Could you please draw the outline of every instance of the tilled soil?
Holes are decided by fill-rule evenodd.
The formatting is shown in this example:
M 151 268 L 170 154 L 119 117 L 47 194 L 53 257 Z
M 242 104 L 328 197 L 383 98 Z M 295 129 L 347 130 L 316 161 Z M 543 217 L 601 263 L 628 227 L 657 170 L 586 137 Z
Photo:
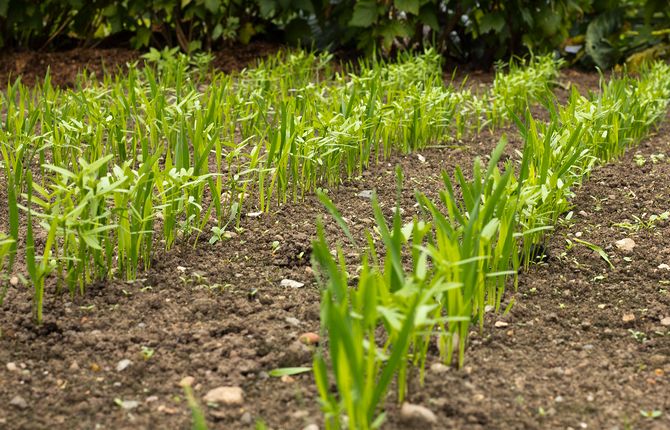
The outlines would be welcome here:
M 330 241 L 345 240 L 314 196 L 303 202 L 284 205 L 259 217 L 244 217 L 241 231 L 229 239 L 210 246 L 204 236 L 197 246 L 182 244 L 167 253 L 157 255 L 151 269 L 134 283 L 116 281 L 90 286 L 84 296 L 46 297 L 44 327 L 32 326 L 29 287 L 11 288 L 0 313 L 0 428 L 17 429 L 125 429 L 190 428 L 190 414 L 179 381 L 192 376 L 197 399 L 217 386 L 239 386 L 245 391 L 242 405 L 218 408 L 203 406 L 211 429 L 249 429 L 260 419 L 275 429 L 299 429 L 322 420 L 311 374 L 276 379 L 268 374 L 273 368 L 310 366 L 312 350 L 298 341 L 300 334 L 319 331 L 319 293 L 308 262 L 317 216 L 323 216 Z M 573 219 L 558 227 L 547 244 L 550 258 L 522 275 L 518 292 L 509 291 L 506 301 L 516 300 L 508 315 L 489 315 L 484 332 L 473 332 L 462 371 L 437 365 L 437 357 L 430 356 L 425 386 L 412 381 L 409 401 L 426 406 L 438 416 L 437 428 L 526 429 L 545 428 L 670 429 L 670 327 L 661 324 L 662 318 L 670 317 L 670 271 L 658 266 L 670 263 L 670 223 L 664 220 L 633 232 L 614 225 L 670 210 L 670 123 L 667 118 L 657 133 L 616 163 L 596 169 L 588 182 L 577 191 Z M 400 164 L 406 179 L 399 203 L 408 219 L 414 214 L 414 189 L 435 196 L 441 187 L 440 170 L 453 171 L 454 166 L 470 167 L 475 156 L 488 156 L 500 137 L 500 132 L 465 140 L 455 145 L 391 158 L 329 193 L 359 238 L 373 225 L 370 201 L 362 191 L 376 190 L 385 212 L 390 215 L 396 196 L 394 168 Z M 389 398 L 389 429 L 426 428 L 424 424 L 400 422 L 397 408 Z M 599 245 L 608 253 L 613 268 L 576 239 Z M 630 253 L 621 252 L 614 243 L 628 237 L 637 244 Z M 300 289 L 279 285 L 283 278 L 305 283 Z M 509 127 L 510 153 L 521 143 Z M 347 247 L 347 259 L 354 263 L 360 251 Z M 662 153 L 667 160 L 654 163 L 650 156 Z M 586 76 L 584 88 L 593 88 L 594 77 Z

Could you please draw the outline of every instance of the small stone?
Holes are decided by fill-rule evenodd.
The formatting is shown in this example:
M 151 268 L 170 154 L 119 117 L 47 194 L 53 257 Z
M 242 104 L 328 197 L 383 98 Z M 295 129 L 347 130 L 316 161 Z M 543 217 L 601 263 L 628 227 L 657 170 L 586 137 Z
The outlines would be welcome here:
M 444 364 L 439 362 L 435 363 L 433 363 L 430 367 L 430 371 L 437 374 L 442 374 L 448 372 L 450 368 Z
M 9 404 L 16 407 L 20 409 L 24 409 L 28 408 L 28 404 L 25 399 L 22 396 L 18 395 L 11 399 Z
M 579 212 L 579 216 L 580 215 L 584 217 L 587 217 L 588 215 L 588 213 L 586 211 L 582 210 Z
M 10 284 L 13 286 L 17 286 L 19 282 L 19 278 L 16 276 L 12 276 L 10 279 Z
M 284 375 L 280 377 L 280 381 L 284 383 L 289 384 L 295 382 L 295 378 L 289 375 Z
M 405 402 L 402 406 L 400 412 L 400 421 L 407 423 L 413 423 L 417 425 L 433 424 L 437 424 L 437 417 L 433 412 L 426 407 Z
M 583 233 L 580 231 L 575 233 L 575 237 L 579 237 L 578 238 L 583 236 Z
M 194 384 L 195 380 L 195 378 L 191 376 L 185 376 L 180 380 L 178 385 L 181 387 L 190 387 Z
M 320 340 L 320 336 L 317 334 L 312 332 L 308 332 L 303 334 L 299 337 L 300 342 L 307 345 L 313 345 L 318 344 Z
M 658 269 L 665 270 L 670 270 L 670 265 L 663 263 L 658 266 Z
M 183 273 L 186 271 L 186 267 L 182 266 L 177 266 L 177 270 Z
M 494 325 L 497 328 L 501 328 L 509 326 L 509 323 L 508 323 L 504 321 L 496 321 Z
M 425 163 L 426 162 L 426 158 L 422 155 L 421 154 L 417 154 L 417 156 L 418 160 L 422 163 Z
M 636 244 L 633 239 L 627 238 L 625 238 L 615 242 L 616 247 L 622 251 L 628 253 L 632 252 L 633 248 L 637 245 Z
M 121 408 L 125 410 L 131 410 L 137 408 L 140 404 L 140 402 L 135 400 L 123 400 L 118 403 Z
M 249 413 L 248 411 L 244 413 L 240 419 L 241 423 L 244 424 L 249 425 L 253 423 L 253 418 L 250 412 Z
M 649 363 L 656 366 L 661 366 L 665 364 L 668 359 L 669 358 L 664 355 L 660 354 L 655 354 L 649 357 Z
M 559 395 L 555 397 L 554 401 L 558 403 L 560 403 L 564 401 L 564 398 L 561 396 Z
M 313 424 L 309 424 L 302 429 L 304 430 L 319 430 L 319 428 L 317 424 L 311 423 Z
M 80 366 L 78 365 L 77 361 L 73 361 L 69 367 L 69 368 L 71 371 L 75 371 L 80 370 Z
M 298 318 L 290 317 L 286 317 L 285 320 L 287 323 L 293 326 L 299 326 L 300 324 L 300 320 L 296 319 Z
M 238 235 L 237 233 L 230 231 L 226 231 L 225 233 L 224 231 L 223 237 L 226 239 L 231 239 L 237 237 Z
M 660 322 L 661 325 L 666 326 L 670 326 L 670 316 L 665 316 L 667 317 L 662 318 Z
M 634 314 L 632 313 L 628 314 L 624 314 L 622 318 L 622 321 L 625 323 L 630 323 L 634 321 L 636 319 Z
M 282 287 L 287 287 L 297 289 L 302 288 L 305 284 L 291 279 L 286 278 L 288 279 L 285 279 L 281 280 L 280 285 Z
M 17 372 L 19 371 L 19 367 L 13 362 L 8 362 L 6 365 L 7 370 L 11 372 Z
M 171 408 L 164 405 L 159 405 L 157 409 L 158 411 L 169 415 L 173 415 L 177 413 L 178 412 L 177 409 Z
M 159 397 L 154 395 L 152 396 L 150 396 L 145 399 L 145 403 L 151 403 L 155 402 L 159 400 Z
M 121 372 L 127 368 L 132 364 L 132 361 L 128 359 L 122 359 L 117 363 L 116 370 L 117 372 Z
M 371 190 L 363 190 L 357 194 L 357 196 L 362 198 L 371 199 L 373 195 L 373 191 Z
M 291 415 L 294 419 L 301 420 L 305 419 L 310 416 L 309 411 L 305 410 L 298 410 L 294 412 Z
M 256 212 L 251 212 L 246 214 L 247 217 L 252 218 L 257 218 L 261 216 L 262 214 L 262 212 L 260 211 Z
M 222 386 L 213 389 L 207 392 L 203 399 L 206 403 L 218 403 L 226 405 L 241 405 L 244 401 L 244 392 L 240 387 L 234 386 Z

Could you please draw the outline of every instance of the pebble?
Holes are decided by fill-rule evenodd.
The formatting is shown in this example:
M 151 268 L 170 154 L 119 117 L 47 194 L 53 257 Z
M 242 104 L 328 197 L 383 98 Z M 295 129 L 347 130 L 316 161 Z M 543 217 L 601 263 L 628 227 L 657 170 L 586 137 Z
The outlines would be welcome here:
M 494 325 L 496 328 L 500 328 L 509 326 L 509 323 L 502 321 L 496 321 Z
M 296 318 L 292 317 L 286 317 L 285 320 L 288 324 L 295 326 L 299 326 L 300 324 L 300 320 Z
M 622 318 L 622 321 L 625 323 L 629 323 L 635 321 L 635 319 L 636 319 L 634 314 L 630 313 L 631 314 L 624 314 Z
M 373 195 L 373 191 L 371 190 L 363 190 L 357 194 L 357 196 L 362 198 L 371 199 Z
M 249 425 L 253 423 L 253 418 L 250 412 L 245 412 L 240 419 L 240 420 L 242 423 L 243 424 Z
M 655 354 L 649 357 L 649 364 L 661 366 L 659 365 L 664 365 L 668 359 L 668 357 L 664 355 L 660 354 Z
M 448 372 L 450 368 L 444 364 L 439 362 L 437 363 L 433 363 L 430 367 L 430 371 L 437 374 L 440 374 Z
M 303 334 L 299 337 L 299 341 L 304 344 L 309 345 L 313 345 L 318 344 L 320 340 L 320 336 L 317 334 L 312 332 L 308 332 Z
M 402 406 L 400 412 L 400 420 L 406 423 L 413 423 L 418 425 L 425 424 L 437 424 L 437 417 L 433 412 L 426 407 L 405 402 Z
M 670 316 L 669 316 L 661 319 L 660 324 L 664 326 L 670 326 Z
M 628 253 L 632 251 L 636 244 L 633 239 L 627 238 L 625 238 L 615 242 L 616 247 L 621 250 Z
M 670 270 L 670 265 L 663 263 L 658 266 L 658 269 L 666 270 Z
M 132 361 L 128 359 L 122 359 L 117 363 L 116 370 L 117 372 L 121 372 L 127 368 L 132 364 Z
M 302 429 L 304 430 L 319 430 L 319 428 L 317 424 L 311 423 L 313 424 L 309 424 Z
M 244 401 L 244 393 L 241 387 L 233 386 L 222 386 L 213 389 L 207 392 L 203 399 L 206 403 L 218 403 L 226 405 L 241 405 Z
M 9 404 L 16 407 L 21 409 L 25 409 L 28 408 L 28 404 L 25 399 L 22 396 L 18 395 L 11 399 Z
M 131 410 L 137 408 L 140 404 L 140 402 L 135 400 L 124 400 L 119 403 L 119 405 L 125 410 Z
M 262 214 L 262 212 L 260 211 L 256 212 L 251 212 L 246 214 L 247 217 L 252 218 L 257 218 L 261 216 Z
M 73 361 L 69 367 L 70 370 L 72 371 L 76 371 L 80 369 L 80 367 L 77 361 Z
M 281 280 L 280 285 L 282 287 L 288 287 L 296 289 L 304 287 L 304 283 L 289 279 L 288 278 L 286 279 Z
M 10 279 L 10 284 L 13 286 L 17 286 L 19 282 L 19 278 L 16 276 L 12 276 Z
M 19 370 L 18 366 L 13 362 L 8 362 L 6 365 L 7 370 L 11 372 L 18 372 Z
M 195 378 L 191 376 L 185 376 L 180 380 L 178 385 L 181 387 L 189 387 L 193 385 L 195 381 Z

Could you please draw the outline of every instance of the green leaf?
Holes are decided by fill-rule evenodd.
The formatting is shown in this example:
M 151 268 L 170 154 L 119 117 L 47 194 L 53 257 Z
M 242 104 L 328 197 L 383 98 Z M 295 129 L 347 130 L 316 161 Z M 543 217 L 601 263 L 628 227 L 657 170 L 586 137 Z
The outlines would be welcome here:
M 481 34 L 487 33 L 493 31 L 496 33 L 500 33 L 505 26 L 505 21 L 503 16 L 499 13 L 489 13 L 484 15 L 479 21 L 479 29 Z
M 416 15 L 419 15 L 419 10 L 420 4 L 419 0 L 394 0 L 395 7 L 400 10 Z
M 575 239 L 575 241 L 582 244 L 586 246 L 595 252 L 599 254 L 602 259 L 605 260 L 613 270 L 614 266 L 611 262 L 606 252 L 599 246 L 589 242 L 583 240 L 577 239 Z
M 349 22 L 349 26 L 356 27 L 366 27 L 371 25 L 376 22 L 378 13 L 377 10 L 377 3 L 373 0 L 365 0 L 361 1 L 358 1 L 354 7 L 353 16 Z
M 308 372 L 313 369 L 310 367 L 292 367 L 290 368 L 279 368 L 271 370 L 268 374 L 274 377 L 279 377 L 289 375 L 294 375 Z
M 219 1 L 217 0 L 205 0 L 204 2 L 205 8 L 211 12 L 211 13 L 215 13 L 218 11 L 219 7 Z
M 434 8 L 432 4 L 425 4 L 421 9 L 419 15 L 419 20 L 424 24 L 429 26 L 432 30 L 437 31 L 441 28 Z

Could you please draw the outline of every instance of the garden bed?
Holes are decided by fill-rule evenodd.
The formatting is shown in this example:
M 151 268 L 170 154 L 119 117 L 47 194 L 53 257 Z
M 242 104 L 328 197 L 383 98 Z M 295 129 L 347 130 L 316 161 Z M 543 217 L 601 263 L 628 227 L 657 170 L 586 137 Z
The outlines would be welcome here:
M 323 422 L 311 373 L 279 378 L 268 375 L 274 368 L 311 366 L 311 349 L 298 340 L 303 333 L 319 333 L 319 292 L 308 260 L 318 217 L 323 215 L 330 242 L 346 240 L 314 195 L 299 203 L 289 203 L 258 216 L 244 216 L 239 231 L 212 246 L 203 237 L 196 248 L 183 242 L 167 253 L 156 252 L 152 268 L 133 282 L 97 282 L 88 287 L 84 296 L 45 297 L 45 324 L 36 328 L 31 319 L 30 289 L 11 287 L 0 314 L 0 426 L 11 428 L 189 428 L 192 415 L 179 382 L 190 376 L 197 399 L 218 386 L 238 386 L 245 392 L 240 405 L 216 408 L 204 406 L 209 428 L 234 429 L 252 428 L 261 420 L 273 429 L 298 429 Z M 577 194 L 572 220 L 558 227 L 547 244 L 549 258 L 521 275 L 518 293 L 508 290 L 505 302 L 516 300 L 508 315 L 487 314 L 483 333 L 473 328 L 463 370 L 440 365 L 436 351 L 429 350 L 426 381 L 422 388 L 414 374 L 410 380 L 409 401 L 429 408 L 437 417 L 435 428 L 626 428 L 666 429 L 670 424 L 670 328 L 660 321 L 670 316 L 670 272 L 657 266 L 670 263 L 670 222 L 658 221 L 652 228 L 628 229 L 611 225 L 669 211 L 670 191 L 670 124 L 667 117 L 657 132 L 618 162 L 597 169 Z M 350 222 L 354 236 L 360 239 L 374 224 L 368 191 L 376 190 L 385 214 L 390 214 L 396 199 L 395 166 L 401 165 L 405 178 L 400 204 L 408 221 L 415 212 L 414 189 L 434 197 L 442 185 L 441 171 L 452 172 L 456 166 L 471 166 L 474 157 L 489 155 L 505 131 L 511 140 L 505 152 L 510 156 L 523 145 L 511 126 L 491 133 L 487 131 L 440 148 L 429 148 L 410 155 L 394 155 L 330 192 L 330 197 Z M 427 428 L 424 422 L 405 422 L 389 397 L 389 422 L 384 428 Z M 566 70 L 561 80 L 594 91 L 597 77 Z M 613 269 L 589 248 L 575 241 L 575 237 L 603 247 L 614 265 Z M 626 255 L 614 243 L 628 236 L 638 245 Z M 346 247 L 347 260 L 354 263 L 362 250 Z M 298 288 L 280 285 L 285 278 L 305 284 Z M 0 210 L 1 225 L 7 225 L 6 208 Z M 567 90 L 558 88 L 559 98 L 567 98 Z M 566 250 L 566 238 L 575 245 Z

